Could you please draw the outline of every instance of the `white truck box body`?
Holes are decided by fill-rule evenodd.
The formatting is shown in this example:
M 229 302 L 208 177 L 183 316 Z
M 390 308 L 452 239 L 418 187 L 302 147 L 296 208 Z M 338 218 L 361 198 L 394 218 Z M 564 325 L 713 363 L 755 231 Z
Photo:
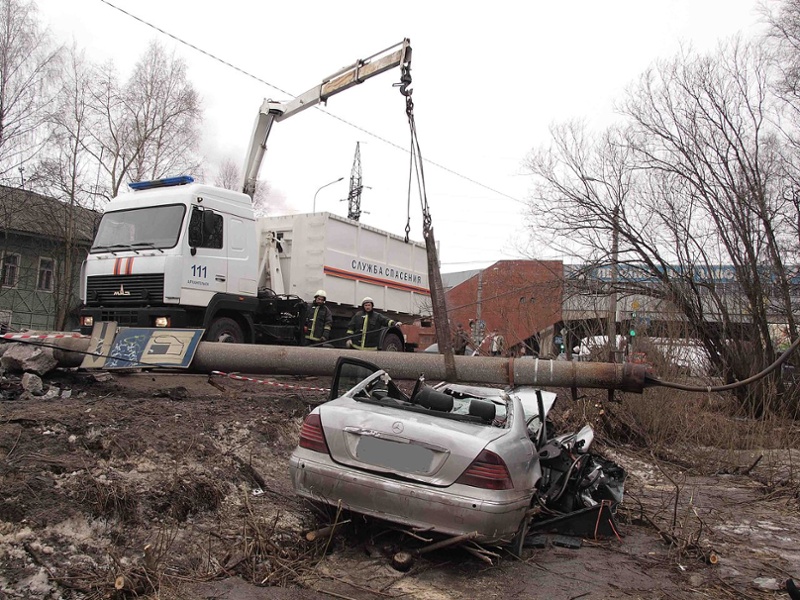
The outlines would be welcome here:
M 265 242 L 271 230 L 281 237 L 280 265 L 284 291 L 310 301 L 317 290 L 324 289 L 330 302 L 346 305 L 358 306 L 365 295 L 373 298 L 376 310 L 415 315 L 429 311 L 430 300 L 426 249 L 423 243 L 411 241 L 406 243 L 402 237 L 327 212 L 259 218 L 258 222 L 261 258 L 266 250 Z

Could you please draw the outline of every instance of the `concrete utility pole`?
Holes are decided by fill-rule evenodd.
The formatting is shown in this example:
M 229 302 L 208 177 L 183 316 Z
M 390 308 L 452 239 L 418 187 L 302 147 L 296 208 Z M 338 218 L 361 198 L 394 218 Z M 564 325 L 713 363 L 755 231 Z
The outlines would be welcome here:
M 191 366 L 191 371 L 205 373 L 215 371 L 255 374 L 332 376 L 339 356 L 345 356 L 366 360 L 385 370 L 395 379 L 417 379 L 423 372 L 427 380 L 450 380 L 446 355 L 427 353 L 373 352 L 333 349 L 205 342 L 200 342 Z M 461 382 L 500 385 L 532 385 L 546 387 L 577 387 L 621 390 L 626 392 L 643 393 L 646 377 L 646 366 L 637 364 L 584 363 L 535 359 L 454 356 L 448 358 L 456 363 Z M 53 354 L 61 367 L 78 367 L 90 345 L 87 338 L 66 338 L 57 340 L 47 340 L 60 349 Z

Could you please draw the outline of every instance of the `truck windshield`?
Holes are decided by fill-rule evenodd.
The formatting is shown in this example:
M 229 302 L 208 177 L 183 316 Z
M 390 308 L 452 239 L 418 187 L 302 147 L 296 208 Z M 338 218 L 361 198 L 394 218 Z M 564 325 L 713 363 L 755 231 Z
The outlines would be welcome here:
M 90 253 L 152 248 L 161 249 L 174 247 L 178 240 L 185 211 L 185 205 L 177 204 L 107 212 L 103 215 Z

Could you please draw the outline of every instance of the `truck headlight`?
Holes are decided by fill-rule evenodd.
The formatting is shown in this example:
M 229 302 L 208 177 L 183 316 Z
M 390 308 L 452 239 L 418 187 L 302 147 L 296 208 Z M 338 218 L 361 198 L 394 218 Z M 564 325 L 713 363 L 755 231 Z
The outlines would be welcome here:
M 93 325 L 93 316 L 81 316 L 80 318 L 81 326 L 86 327 L 92 327 Z
M 156 317 L 155 320 L 155 327 L 160 328 L 166 328 L 170 327 L 170 318 L 168 317 Z

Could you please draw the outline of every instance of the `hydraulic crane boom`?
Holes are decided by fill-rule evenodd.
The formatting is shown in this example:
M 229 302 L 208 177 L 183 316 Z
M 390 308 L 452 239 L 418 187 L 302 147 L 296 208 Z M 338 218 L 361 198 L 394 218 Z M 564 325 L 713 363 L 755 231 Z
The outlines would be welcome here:
M 330 97 L 363 82 L 372 77 L 398 66 L 403 66 L 406 74 L 411 60 L 410 40 L 406 38 L 401 42 L 341 69 L 323 80 L 320 84 L 291 100 L 285 103 L 269 100 L 265 100 L 261 107 L 255 124 L 244 167 L 243 191 L 252 198 L 261 164 L 266 150 L 267 141 L 274 122 L 278 122 L 325 101 Z M 404 80 L 403 85 L 409 84 Z

